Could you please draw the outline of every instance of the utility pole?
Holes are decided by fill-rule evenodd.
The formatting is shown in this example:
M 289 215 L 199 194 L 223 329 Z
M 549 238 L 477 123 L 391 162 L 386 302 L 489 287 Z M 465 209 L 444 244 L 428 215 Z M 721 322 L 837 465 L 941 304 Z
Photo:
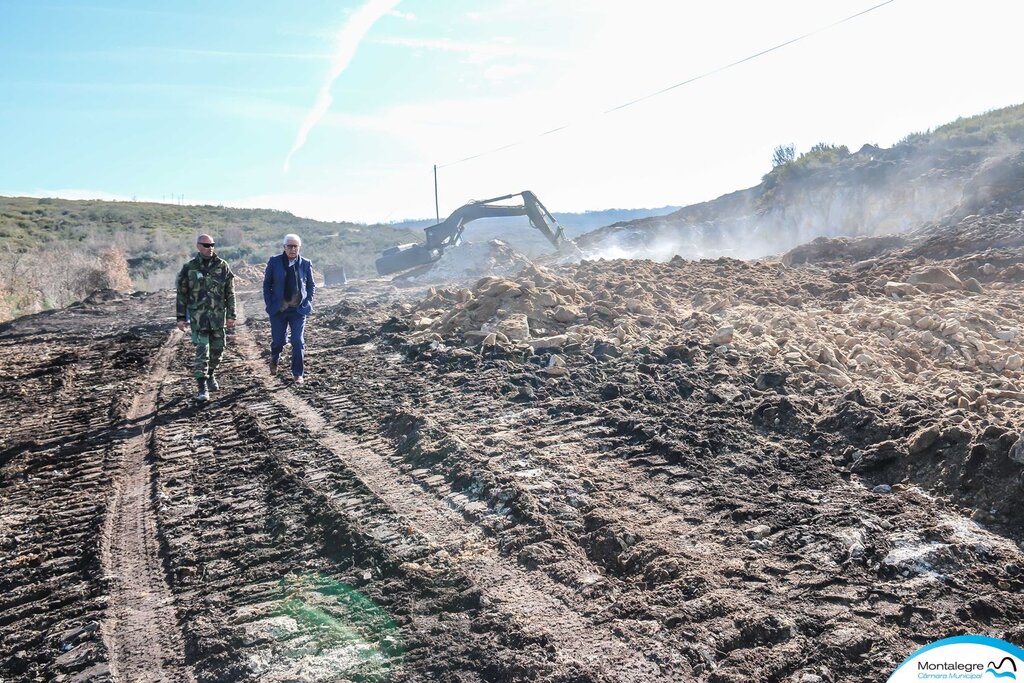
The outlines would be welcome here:
M 437 172 L 437 166 L 436 163 L 433 167 L 434 175 L 435 197 L 435 206 L 436 222 L 440 224 L 439 215 L 438 193 Z

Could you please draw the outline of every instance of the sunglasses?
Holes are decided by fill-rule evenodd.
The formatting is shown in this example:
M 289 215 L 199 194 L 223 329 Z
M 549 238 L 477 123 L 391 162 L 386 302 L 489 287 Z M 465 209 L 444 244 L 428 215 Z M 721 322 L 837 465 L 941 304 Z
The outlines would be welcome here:
M 215 245 L 215 243 L 203 243 L 199 242 L 201 243 L 197 243 L 198 246 L 208 248 L 213 248 Z

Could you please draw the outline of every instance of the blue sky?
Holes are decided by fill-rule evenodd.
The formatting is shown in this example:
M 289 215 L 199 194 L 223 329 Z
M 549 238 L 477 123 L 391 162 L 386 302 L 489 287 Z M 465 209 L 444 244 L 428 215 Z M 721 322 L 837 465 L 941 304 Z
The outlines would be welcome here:
M 778 50 L 610 114 L 605 111 L 831 24 L 880 1 L 728 0 L 713 3 L 654 0 L 399 0 L 275 2 L 128 2 L 124 0 L 0 0 L 0 194 L 132 199 L 276 208 L 320 219 L 383 221 L 434 214 L 432 164 L 439 164 L 440 213 L 446 214 L 466 201 L 532 188 L 552 211 L 688 204 L 755 184 L 769 168 L 773 147 L 791 142 L 804 151 L 817 142 L 891 145 L 905 135 L 976 113 L 1024 101 L 1019 74 L 1019 31 L 1024 22 L 1024 4 L 1007 0 L 900 0 Z M 508 148 L 460 163 L 452 162 L 511 144 Z

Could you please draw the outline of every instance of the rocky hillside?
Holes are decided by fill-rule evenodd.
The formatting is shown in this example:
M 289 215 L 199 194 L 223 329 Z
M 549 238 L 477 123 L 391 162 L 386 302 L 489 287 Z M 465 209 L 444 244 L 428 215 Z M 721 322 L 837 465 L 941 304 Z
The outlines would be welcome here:
M 677 254 L 690 258 L 729 256 L 751 258 L 780 253 L 818 237 L 869 236 L 903 232 L 931 222 L 952 225 L 970 214 L 984 214 L 1024 206 L 1024 104 L 957 121 L 929 133 L 912 135 L 888 149 L 866 144 L 854 154 L 843 148 L 820 143 L 807 153 L 777 166 L 756 186 L 685 208 L 663 217 L 616 223 L 581 238 L 581 245 L 615 256 L 623 254 L 665 260 Z

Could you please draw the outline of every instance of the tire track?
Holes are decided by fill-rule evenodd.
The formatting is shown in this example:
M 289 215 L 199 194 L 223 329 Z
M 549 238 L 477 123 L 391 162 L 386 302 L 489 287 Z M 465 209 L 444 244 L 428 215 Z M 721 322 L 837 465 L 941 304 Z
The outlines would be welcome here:
M 478 592 L 445 559 L 447 554 L 428 543 L 300 425 L 286 416 L 277 402 L 263 390 L 245 362 L 232 351 L 222 374 L 222 394 L 198 410 L 191 406 L 188 381 L 167 381 L 160 390 L 161 414 L 154 435 L 156 508 L 170 585 L 183 621 L 186 660 L 199 680 L 270 681 L 400 680 L 420 683 L 463 680 L 518 680 L 524 671 L 549 672 L 553 667 L 546 643 L 525 633 L 498 611 L 480 603 Z M 185 353 L 179 351 L 171 372 L 187 376 Z M 583 683 L 602 679 L 587 677 L 568 679 Z
M 0 352 L 11 371 L 0 380 L 0 398 L 9 400 L 0 430 L 0 679 L 11 681 L 87 680 L 97 683 L 110 680 L 109 655 L 101 636 L 100 625 L 107 608 L 106 586 L 99 555 L 113 472 L 117 469 L 121 445 L 129 432 L 124 427 L 125 387 L 137 387 L 141 368 L 135 361 L 152 357 L 164 339 L 141 331 L 113 332 L 85 321 L 77 327 L 64 318 L 55 327 L 26 337 L 12 330 L 0 334 Z M 26 326 L 54 318 L 26 318 Z
M 174 329 L 155 357 L 128 411 L 127 421 L 135 426 L 123 446 L 102 535 L 101 563 L 109 582 L 109 606 L 100 627 L 110 655 L 110 668 L 114 680 L 153 682 L 160 681 L 193 681 L 194 677 L 183 663 L 183 639 L 159 555 L 157 528 L 152 499 L 150 444 L 159 388 L 183 334 Z
M 472 547 L 472 551 L 452 556 L 457 568 L 468 577 L 485 598 L 527 630 L 535 632 L 539 629 L 555 649 L 555 656 L 560 663 L 571 666 L 583 666 L 622 682 L 668 680 L 657 663 L 637 653 L 603 624 L 596 624 L 570 609 L 558 596 L 567 589 L 539 572 L 529 572 L 501 557 L 494 540 L 485 536 L 481 530 L 419 486 L 387 457 L 378 452 L 372 441 L 362 443 L 336 429 L 298 394 L 281 390 L 281 383 L 263 368 L 259 349 L 248 327 L 241 327 L 236 337 L 239 352 L 277 403 L 309 430 L 316 440 L 352 470 L 372 493 L 407 521 L 414 530 L 439 547 L 448 548 Z

